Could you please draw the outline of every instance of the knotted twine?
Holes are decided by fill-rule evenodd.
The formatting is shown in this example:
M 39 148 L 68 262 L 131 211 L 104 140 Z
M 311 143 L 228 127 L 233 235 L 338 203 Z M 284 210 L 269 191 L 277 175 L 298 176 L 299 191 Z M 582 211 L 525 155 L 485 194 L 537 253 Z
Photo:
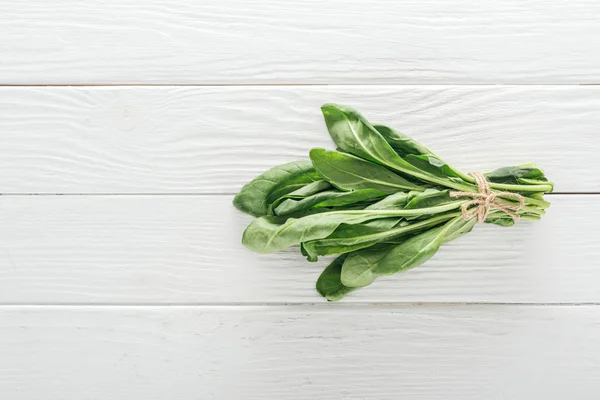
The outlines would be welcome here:
M 491 189 L 487 180 L 483 174 L 479 172 L 473 172 L 468 174 L 475 179 L 478 189 L 478 193 L 454 191 L 449 193 L 451 197 L 468 197 L 473 198 L 461 206 L 462 215 L 465 220 L 469 220 L 477 216 L 477 223 L 483 223 L 489 214 L 492 208 L 497 209 L 507 214 L 515 221 L 519 219 L 519 215 L 516 214 L 517 211 L 524 207 L 524 197 L 517 193 L 509 192 L 493 192 Z M 515 199 L 519 204 L 517 205 L 503 201 L 499 197 Z

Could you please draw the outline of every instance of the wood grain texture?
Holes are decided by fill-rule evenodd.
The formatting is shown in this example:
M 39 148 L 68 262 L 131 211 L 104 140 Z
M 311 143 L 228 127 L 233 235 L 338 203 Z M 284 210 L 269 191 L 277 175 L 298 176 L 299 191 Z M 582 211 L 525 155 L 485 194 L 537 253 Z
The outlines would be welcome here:
M 187 399 L 367 399 L 395 400 L 401 398 L 432 400 L 509 399 L 514 400 L 575 398 L 579 400 L 596 399 L 600 384 L 597 378 L 600 367 L 600 308 L 596 306 L 565 307 L 505 306 L 432 307 L 352 306 L 329 305 L 322 307 L 150 307 L 0 308 L 0 335 L 4 344 L 0 348 L 0 392 L 12 400 L 36 400 L 41 397 L 67 400 L 119 398 L 156 400 L 168 398 Z
M 314 289 L 315 282 L 330 258 L 314 263 L 307 262 L 296 249 L 268 255 L 255 255 L 241 245 L 241 234 L 251 218 L 234 209 L 228 196 L 2 196 L 0 204 L 0 304 L 67 304 L 72 303 L 117 304 L 178 304 L 299 303 L 325 302 Z M 514 227 L 479 226 L 474 232 L 443 247 L 435 257 L 419 268 L 391 277 L 381 278 L 369 287 L 349 295 L 344 302 L 435 302 L 600 303 L 600 260 L 597 244 L 600 240 L 597 221 L 600 216 L 600 196 L 550 195 L 553 204 L 542 221 L 522 221 Z
M 94 0 L 82 2 L 77 0 L 33 1 L 5 0 L 0 3 L 0 84 L 200 83 L 204 84 L 259 83 L 599 83 L 600 58 L 597 51 L 600 38 L 600 3 L 592 0 L 479 1 L 457 0 L 443 3 L 435 0 L 375 1 L 263 0 L 173 1 L 165 0 Z
M 307 156 L 311 147 L 333 148 L 319 109 L 324 102 L 335 102 L 353 105 L 372 120 L 394 126 L 428 145 L 451 162 L 467 170 L 483 170 L 534 161 L 556 182 L 556 191 L 599 192 L 600 188 L 597 172 L 600 168 L 600 143 L 597 139 L 597 130 L 600 125 L 600 87 L 520 87 L 374 86 L 338 87 L 208 87 L 40 88 L 0 88 L 0 193 L 236 193 L 243 184 L 271 166 Z

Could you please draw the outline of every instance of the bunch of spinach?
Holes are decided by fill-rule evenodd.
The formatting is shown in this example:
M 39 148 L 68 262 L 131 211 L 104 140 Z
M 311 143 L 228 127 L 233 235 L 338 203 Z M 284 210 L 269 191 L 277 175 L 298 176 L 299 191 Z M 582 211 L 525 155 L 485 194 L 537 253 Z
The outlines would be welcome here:
M 476 223 L 476 218 L 466 220 L 460 210 L 470 198 L 451 196 L 450 191 L 478 193 L 474 178 L 452 166 L 426 147 L 407 136 L 389 127 L 370 123 L 353 108 L 326 103 L 322 110 L 328 130 L 338 150 L 311 149 L 308 160 L 292 162 L 272 168 L 245 185 L 232 202 L 238 209 L 258 218 L 248 226 L 243 235 L 242 244 L 257 253 L 272 253 L 298 244 L 309 261 L 316 261 L 319 256 L 339 255 L 323 272 L 317 282 L 317 291 L 331 301 L 338 300 L 355 289 L 369 285 L 379 276 L 389 275 L 421 265 L 435 254 L 441 245 L 470 232 Z M 551 192 L 554 186 L 534 164 L 500 168 L 485 175 L 493 192 L 515 192 L 524 197 L 524 206 L 516 212 L 520 218 L 538 220 L 550 204 L 543 199 L 543 194 Z M 491 208 L 485 222 L 505 226 L 513 225 L 515 219 L 500 210 Z M 515 200 L 506 197 L 505 203 Z

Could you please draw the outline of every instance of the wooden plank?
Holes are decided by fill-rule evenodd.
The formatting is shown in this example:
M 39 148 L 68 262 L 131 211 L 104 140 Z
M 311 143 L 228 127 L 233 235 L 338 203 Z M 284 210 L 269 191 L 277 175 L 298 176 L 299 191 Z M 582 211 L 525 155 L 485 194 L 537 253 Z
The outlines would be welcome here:
M 36 400 L 40 398 L 58 398 L 66 400 L 120 398 L 147 400 L 171 398 L 226 399 L 393 399 L 404 398 L 429 400 L 510 399 L 596 399 L 600 386 L 598 371 L 600 367 L 600 309 L 596 306 L 466 306 L 410 307 L 330 305 L 326 307 L 97 307 L 0 308 L 0 336 L 4 342 L 0 349 L 0 391 L 12 400 Z
M 591 0 L 559 1 L 468 1 L 407 0 L 391 3 L 385 0 L 361 1 L 330 0 L 260 1 L 234 0 L 205 1 L 133 0 L 58 0 L 50 4 L 42 0 L 24 1 L 11 0 L 0 3 L 0 84 L 84 84 L 137 83 L 171 84 L 328 83 L 597 83 L 600 66 L 597 44 L 600 39 L 599 3 Z
M 77 303 L 114 304 L 155 304 L 308 303 L 325 301 L 315 292 L 314 283 L 329 259 L 314 263 L 306 262 L 297 249 L 269 255 L 255 255 L 241 245 L 241 234 L 251 218 L 234 209 L 228 196 L 2 196 L 0 203 L 0 304 L 68 304 Z M 483 225 L 465 237 L 443 247 L 437 255 L 425 265 L 405 273 L 379 280 L 369 287 L 355 292 L 344 300 L 350 302 L 458 302 L 565 303 L 600 302 L 600 261 L 598 244 L 600 237 L 596 224 L 600 215 L 600 196 L 555 195 L 550 198 L 553 204 L 542 221 L 523 221 L 511 228 Z
M 311 147 L 333 148 L 318 108 L 327 101 L 353 105 L 374 121 L 394 126 L 430 146 L 441 155 L 465 170 L 486 170 L 504 166 L 536 161 L 556 183 L 557 192 L 599 192 L 600 184 L 596 173 L 600 168 L 600 141 L 596 140 L 600 117 L 600 87 L 511 87 L 366 86 L 354 87 L 201 87 L 46 88 L 0 88 L 0 193 L 236 193 L 244 183 L 271 166 L 307 156 Z

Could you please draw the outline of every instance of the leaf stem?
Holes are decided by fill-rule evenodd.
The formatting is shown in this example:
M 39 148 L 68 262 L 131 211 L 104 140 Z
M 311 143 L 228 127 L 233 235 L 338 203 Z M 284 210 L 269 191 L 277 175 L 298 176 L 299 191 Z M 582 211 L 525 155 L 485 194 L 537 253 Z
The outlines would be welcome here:
M 348 214 L 350 215 L 363 214 L 381 215 L 382 218 L 389 217 L 418 216 L 432 214 L 437 214 L 457 209 L 464 204 L 467 200 L 460 200 L 439 206 L 412 209 L 392 210 L 348 210 L 334 211 L 318 214 L 319 216 L 324 218 L 328 214 Z
M 536 185 L 525 185 L 505 184 L 489 182 L 489 186 L 494 189 L 503 190 L 514 192 L 552 192 L 553 188 L 552 184 Z

